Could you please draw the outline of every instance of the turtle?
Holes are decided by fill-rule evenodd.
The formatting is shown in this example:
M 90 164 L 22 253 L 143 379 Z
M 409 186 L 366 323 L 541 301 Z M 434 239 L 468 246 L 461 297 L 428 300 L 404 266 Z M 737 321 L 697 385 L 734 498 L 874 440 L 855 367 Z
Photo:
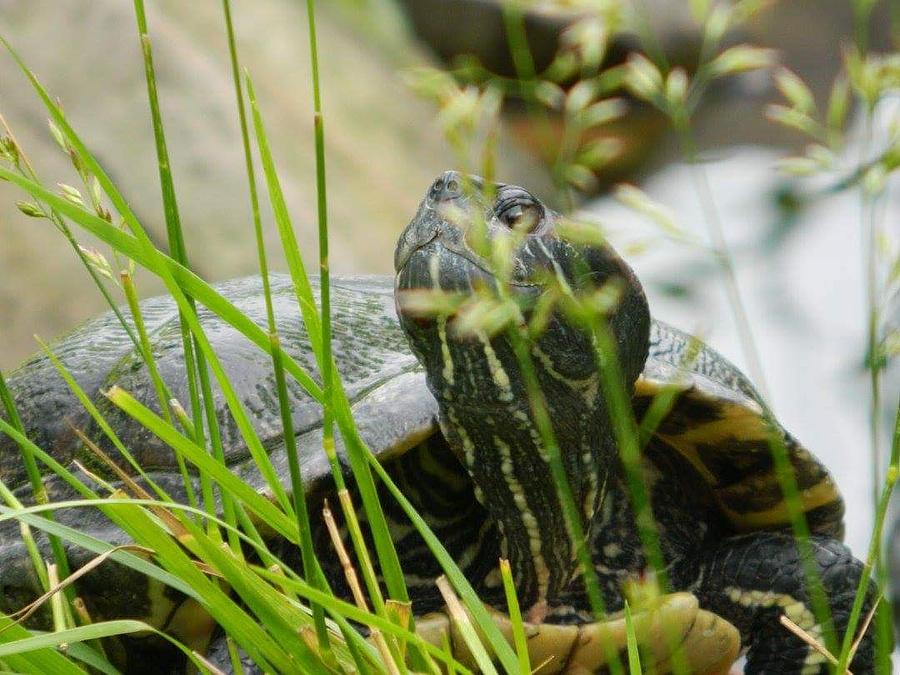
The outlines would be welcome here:
M 783 614 L 815 638 L 825 633 L 811 608 L 805 577 L 769 447 L 773 438 L 784 447 L 797 480 L 816 571 L 827 596 L 834 628 L 843 632 L 864 567 L 843 544 L 843 501 L 827 468 L 775 421 L 751 382 L 723 356 L 686 333 L 652 317 L 638 277 L 606 241 L 569 236 L 566 219 L 525 189 L 448 171 L 434 181 L 396 245 L 394 276 L 332 276 L 333 355 L 361 437 L 445 546 L 508 636 L 511 629 L 497 559 L 509 560 L 519 605 L 526 611 L 529 651 L 542 672 L 601 672 L 609 663 L 602 641 L 625 650 L 625 622 L 621 613 L 629 588 L 659 585 L 663 592 L 635 606 L 638 639 L 662 673 L 672 664 L 672 636 L 695 673 L 724 672 L 743 648 L 747 673 L 825 673 L 825 657 L 778 623 Z M 160 409 L 145 363 L 116 316 L 108 312 L 53 344 L 52 350 L 98 407 L 150 477 L 178 498 L 185 492 L 170 448 L 107 401 L 102 392 L 116 384 L 156 411 Z M 28 436 L 89 485 L 115 478 L 74 433 L 81 428 L 114 460 L 122 459 L 89 418 L 47 357 L 40 354 L 9 375 L 9 387 Z M 550 297 L 552 289 L 567 289 L 576 296 L 611 290 L 604 320 L 616 350 L 598 363 L 620 371 L 635 419 L 641 421 L 662 391 L 672 399 L 643 445 L 635 466 L 648 498 L 663 568 L 651 568 L 639 529 L 596 358 L 595 337 Z M 214 634 L 215 624 L 194 601 L 109 560 L 78 581 L 79 594 L 95 617 L 139 617 L 203 650 Z M 281 479 L 289 486 L 286 450 L 270 357 L 214 312 L 200 306 L 198 316 Z M 459 659 L 472 663 L 447 614 L 433 580 L 442 570 L 394 500 L 378 486 L 422 635 L 438 644 L 449 638 Z M 314 514 L 335 487 L 322 443 L 322 408 L 293 380 L 287 389 L 307 499 Z M 166 296 L 144 300 L 140 307 L 158 370 L 176 399 L 189 402 L 177 305 Z M 0 522 L 0 611 L 16 611 L 37 594 L 37 585 L 17 527 Z M 457 314 L 422 311 L 422 293 L 458 298 L 484 293 L 517 308 L 508 331 L 462 330 Z M 300 366 L 315 373 L 316 361 L 297 306 L 291 277 L 269 275 L 274 312 L 284 350 Z M 213 403 L 229 468 L 260 491 L 268 490 L 217 388 Z M 261 327 L 267 325 L 262 279 L 249 277 L 215 284 L 213 291 Z M 179 665 L 166 661 L 153 637 L 122 637 L 113 652 L 128 672 L 164 672 Z M 528 381 L 538 386 L 583 535 L 565 519 L 534 397 L 526 395 Z M 0 478 L 26 502 L 31 496 L 14 441 L 0 433 Z M 128 541 L 99 511 L 59 512 L 58 519 L 116 545 Z M 314 519 L 314 538 L 324 571 L 336 594 L 350 594 L 324 528 Z M 580 542 L 588 548 L 608 616 L 593 614 L 576 557 Z M 512 245 L 507 278 L 501 284 L 484 255 L 484 242 L 505 240 Z M 874 672 L 874 639 L 866 633 L 851 664 L 855 673 Z M 50 474 L 44 478 L 51 501 L 70 497 L 67 486 Z M 526 341 L 514 341 L 538 314 L 543 311 L 543 329 Z M 73 568 L 91 556 L 67 544 Z M 873 585 L 865 599 L 866 610 L 880 597 Z M 340 461 L 348 463 L 338 438 Z M 533 364 L 529 381 L 523 363 Z

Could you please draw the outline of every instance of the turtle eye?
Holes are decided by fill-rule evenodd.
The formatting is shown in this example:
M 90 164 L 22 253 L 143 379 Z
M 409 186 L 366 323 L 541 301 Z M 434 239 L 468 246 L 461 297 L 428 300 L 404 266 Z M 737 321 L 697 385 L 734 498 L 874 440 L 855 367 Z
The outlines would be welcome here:
M 496 218 L 502 223 L 509 228 L 527 233 L 532 231 L 537 225 L 542 215 L 540 206 L 534 202 L 517 200 L 500 207 L 496 214 Z

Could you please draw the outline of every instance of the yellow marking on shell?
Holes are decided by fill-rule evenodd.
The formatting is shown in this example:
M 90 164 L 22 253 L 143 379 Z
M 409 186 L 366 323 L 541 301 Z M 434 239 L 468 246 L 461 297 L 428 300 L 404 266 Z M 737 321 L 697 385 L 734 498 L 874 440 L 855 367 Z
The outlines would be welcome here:
M 753 440 L 766 442 L 770 437 L 771 432 L 762 418 L 757 417 L 749 410 L 736 406 L 727 405 L 721 408 L 719 414 L 720 419 L 713 421 L 693 426 L 676 436 L 682 443 L 711 443 L 720 440 L 737 439 L 743 441 Z
M 817 622 L 813 613 L 805 604 L 790 594 L 756 590 L 750 591 L 732 586 L 728 586 L 723 590 L 730 600 L 745 607 L 760 607 L 767 608 L 776 606 L 781 607 L 784 615 L 818 641 L 822 641 L 822 630 Z M 818 673 L 820 665 L 825 662 L 825 657 L 814 649 L 807 647 L 807 654 L 805 658 L 801 673 L 808 674 Z
M 764 529 L 789 523 L 790 519 L 786 500 L 782 499 L 768 509 L 751 512 L 739 512 L 730 508 L 719 498 L 720 508 L 738 530 L 748 530 Z M 820 482 L 809 488 L 800 491 L 800 502 L 804 512 L 809 512 L 815 509 L 838 501 L 840 497 L 830 477 L 826 477 Z M 771 481 L 777 484 L 777 478 L 772 473 Z
M 410 450 L 437 433 L 436 425 L 430 421 L 422 426 L 408 430 L 403 436 L 382 452 L 378 453 L 378 459 L 383 464 L 389 461 L 405 454 Z
M 516 476 L 509 445 L 495 435 L 492 440 L 499 453 L 501 461 L 501 472 L 520 515 L 521 520 L 527 532 L 529 547 L 538 587 L 538 599 L 546 599 L 549 587 L 550 571 L 547 565 L 543 554 L 540 528 L 528 504 L 524 489 Z
M 446 326 L 447 322 L 445 317 L 438 317 L 437 322 L 438 333 L 440 344 L 443 367 L 442 374 L 446 385 L 452 386 L 454 383 L 454 366 L 447 339 Z M 447 388 L 444 392 L 445 397 L 449 398 L 452 392 Z
M 790 519 L 785 500 L 780 499 L 768 508 L 756 511 L 744 511 L 730 507 L 734 499 L 728 492 L 736 487 L 753 488 L 760 492 L 780 485 L 774 471 L 762 476 L 753 476 L 756 486 L 748 479 L 723 489 L 718 489 L 718 478 L 702 459 L 697 446 L 701 443 L 708 446 L 720 444 L 724 447 L 731 441 L 768 441 L 773 431 L 762 415 L 760 406 L 749 399 L 742 402 L 721 400 L 710 404 L 716 407 L 719 419 L 691 427 L 678 434 L 656 434 L 660 438 L 678 451 L 711 487 L 720 509 L 736 530 L 743 531 L 770 528 L 788 524 Z M 801 505 L 805 512 L 840 501 L 841 497 L 831 478 L 826 475 L 819 483 L 800 491 Z M 635 388 L 636 396 L 651 397 L 658 393 L 662 383 L 640 377 Z M 802 448 L 796 448 L 794 457 L 807 457 L 807 462 L 816 463 Z M 767 447 L 759 452 L 770 452 Z
M 718 482 L 717 478 L 707 467 L 700 457 L 695 445 L 691 443 L 682 442 L 681 436 L 670 436 L 662 434 L 657 434 L 657 436 L 676 449 L 693 467 L 710 486 L 715 487 Z
M 502 365 L 487 337 L 484 333 L 479 333 L 478 338 L 482 343 L 484 352 L 492 379 L 499 391 L 499 397 L 501 401 L 511 402 L 514 398 L 509 377 Z
M 673 436 L 659 434 L 660 438 L 676 449 L 698 472 L 704 480 L 710 485 L 720 509 L 736 530 L 745 531 L 769 528 L 788 524 L 790 519 L 786 501 L 781 498 L 769 508 L 757 511 L 739 511 L 729 506 L 729 498 L 725 490 L 717 488 L 718 479 L 703 462 L 694 444 L 685 441 L 685 435 Z M 840 500 L 840 496 L 831 478 L 826 475 L 820 482 L 800 491 L 800 502 L 804 512 L 809 512 L 815 509 Z M 769 485 L 779 486 L 777 477 L 773 471 L 761 478 L 760 490 Z M 707 442 L 715 442 L 716 439 L 707 439 Z

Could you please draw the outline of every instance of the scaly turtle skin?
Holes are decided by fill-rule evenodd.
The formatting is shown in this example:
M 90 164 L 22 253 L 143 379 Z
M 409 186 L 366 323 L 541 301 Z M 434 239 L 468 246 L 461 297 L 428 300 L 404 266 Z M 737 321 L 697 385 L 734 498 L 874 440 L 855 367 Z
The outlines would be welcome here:
M 720 672 L 734 656 L 741 641 L 748 650 L 748 673 L 826 673 L 821 657 L 778 625 L 783 612 L 814 636 L 822 632 L 811 612 L 783 500 L 772 468 L 767 433 L 782 437 L 799 482 L 817 564 L 838 631 L 843 629 L 863 566 L 840 544 L 843 504 L 827 471 L 780 427 L 769 428 L 752 385 L 727 360 L 673 328 L 650 319 L 644 295 L 632 272 L 608 246 L 571 245 L 556 233 L 560 218 L 521 188 L 510 186 L 464 191 L 462 178 L 450 171 L 435 182 L 397 246 L 397 278 L 335 278 L 333 292 L 334 352 L 361 434 L 432 527 L 486 602 L 500 609 L 506 606 L 495 563 L 501 555 L 510 559 L 520 603 L 534 622 L 529 643 L 537 658 L 553 655 L 552 670 L 597 670 L 605 665 L 600 650 L 588 648 L 603 636 L 624 649 L 624 621 L 616 615 L 599 624 L 591 618 L 574 561 L 574 546 L 565 524 L 515 356 L 505 335 L 468 337 L 456 333 L 452 319 L 416 314 L 404 299 L 421 290 L 465 291 L 494 283 L 485 263 L 470 247 L 466 222 L 485 222 L 489 239 L 511 228 L 528 229 L 513 257 L 511 288 L 527 319 L 549 273 L 577 292 L 616 278 L 624 284 L 620 303 L 609 318 L 625 376 L 634 384 L 633 405 L 639 420 L 660 388 L 675 385 L 679 395 L 645 448 L 641 463 L 672 591 L 639 613 L 640 639 L 664 670 L 670 655 L 661 645 L 660 629 L 678 635 L 696 672 Z M 647 567 L 610 426 L 589 337 L 555 312 L 531 353 L 568 478 L 582 516 L 607 609 L 614 612 L 623 606 L 622 586 L 645 575 Z M 114 318 L 104 314 L 53 346 L 56 352 L 152 477 L 177 497 L 183 493 L 170 450 L 112 406 L 98 392 L 116 384 L 158 410 L 145 365 Z M 9 382 L 30 438 L 91 485 L 87 470 L 105 475 L 107 469 L 76 441 L 70 427 L 85 428 L 111 456 L 117 457 L 45 358 L 38 356 L 12 375 Z M 213 628 L 196 605 L 113 562 L 79 582 L 79 591 L 94 617 L 139 617 L 200 646 Z M 203 309 L 199 316 L 280 476 L 289 481 L 270 359 L 232 327 Z M 298 386 L 289 387 L 303 473 L 314 513 L 334 486 L 321 447 L 321 408 Z M 433 580 L 441 571 L 392 499 L 383 498 L 417 615 L 441 609 Z M 188 402 L 176 307 L 167 297 L 141 303 L 159 371 L 176 399 Z M 36 584 L 16 526 L 0 523 L 0 610 L 17 610 L 35 595 Z M 314 373 L 314 361 L 288 278 L 271 280 L 282 344 L 298 363 Z M 215 399 L 228 464 L 260 491 L 265 488 L 218 390 Z M 242 279 L 218 285 L 216 290 L 259 325 L 266 324 L 260 280 Z M 115 544 L 126 538 L 96 511 L 59 512 L 59 520 Z M 0 435 L 0 478 L 25 498 L 29 489 L 15 444 Z M 323 532 L 316 532 L 319 556 L 337 593 L 348 594 L 339 566 Z M 133 673 L 148 664 L 139 654 L 157 646 L 148 639 L 124 638 L 121 657 Z M 450 629 L 442 613 L 419 618 L 420 630 L 436 641 Z M 866 637 L 851 667 L 858 674 L 872 671 L 873 643 Z M 54 501 L 70 497 L 60 481 L 49 475 L 45 482 Z M 73 546 L 67 548 L 75 568 L 92 556 Z

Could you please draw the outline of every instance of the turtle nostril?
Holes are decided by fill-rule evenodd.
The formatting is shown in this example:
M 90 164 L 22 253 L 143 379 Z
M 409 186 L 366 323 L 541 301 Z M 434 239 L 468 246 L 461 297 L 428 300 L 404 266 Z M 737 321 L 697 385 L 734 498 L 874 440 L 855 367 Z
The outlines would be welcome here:
M 441 202 L 454 200 L 462 196 L 462 185 L 458 174 L 454 171 L 447 171 L 437 179 L 430 189 L 429 194 L 430 199 L 435 202 Z

